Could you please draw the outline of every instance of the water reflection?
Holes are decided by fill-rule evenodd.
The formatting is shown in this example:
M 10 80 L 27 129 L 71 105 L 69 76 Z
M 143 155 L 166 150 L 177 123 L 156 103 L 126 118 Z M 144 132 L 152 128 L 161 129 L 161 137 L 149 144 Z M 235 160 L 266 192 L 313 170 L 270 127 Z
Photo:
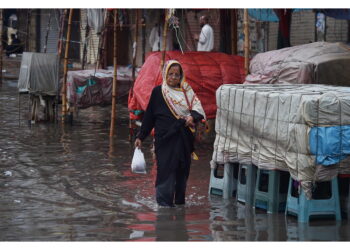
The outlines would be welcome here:
M 315 221 L 311 221 L 308 223 L 302 223 L 298 222 L 294 219 L 287 218 L 286 221 L 287 240 L 296 241 L 337 241 L 346 239 L 349 235 L 346 237 L 341 237 L 342 232 L 344 228 L 342 230 L 342 224 L 341 222 L 326 220 Z
M 185 207 L 175 209 L 163 208 L 158 209 L 157 213 L 156 224 L 155 222 L 156 240 L 159 241 L 187 241 L 189 238 L 187 232 L 185 216 Z

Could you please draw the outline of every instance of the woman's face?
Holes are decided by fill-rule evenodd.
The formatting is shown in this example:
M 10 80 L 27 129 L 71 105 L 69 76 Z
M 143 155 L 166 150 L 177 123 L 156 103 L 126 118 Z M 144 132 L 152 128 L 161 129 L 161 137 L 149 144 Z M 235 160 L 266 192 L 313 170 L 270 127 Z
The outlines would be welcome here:
M 168 71 L 166 79 L 167 83 L 170 87 L 180 87 L 181 74 L 180 67 L 179 65 L 174 65 L 173 67 L 172 65 Z

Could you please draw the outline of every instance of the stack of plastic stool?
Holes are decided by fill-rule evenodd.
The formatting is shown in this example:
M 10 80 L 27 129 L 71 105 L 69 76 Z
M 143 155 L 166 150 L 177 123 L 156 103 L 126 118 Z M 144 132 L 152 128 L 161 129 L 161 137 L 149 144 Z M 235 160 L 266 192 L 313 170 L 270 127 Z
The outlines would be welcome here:
M 256 180 L 257 167 L 255 165 L 245 164 L 240 164 L 239 169 L 238 178 L 237 189 L 237 193 L 236 197 L 238 201 L 242 202 L 248 205 L 253 205 Z
M 288 182 L 290 176 L 288 172 L 276 170 L 268 170 L 258 169 L 257 176 L 255 191 L 254 202 L 254 207 L 264 209 L 269 213 L 276 213 L 280 211 L 285 211 L 288 189 Z
M 350 215 L 350 175 L 348 174 L 339 174 L 338 176 L 339 188 L 340 204 L 342 215 L 343 215 L 349 219 Z
M 290 177 L 288 190 L 287 203 L 285 213 L 286 215 L 291 214 L 298 216 L 298 221 L 303 223 L 308 222 L 311 216 L 321 216 L 334 215 L 336 220 L 341 220 L 340 203 L 339 198 L 338 183 L 337 178 L 333 178 L 330 182 L 319 182 L 318 185 L 326 184 L 330 184 L 330 197 L 325 198 L 321 199 L 316 199 L 317 193 L 313 195 L 312 199 L 308 201 L 302 188 L 299 196 L 294 194 L 295 193 L 294 180 Z
M 238 163 L 228 163 L 224 164 L 224 171 L 223 176 L 218 176 L 218 168 L 222 166 L 223 165 L 218 165 L 215 169 L 211 169 L 211 172 L 209 188 L 209 194 L 213 194 L 223 196 L 223 198 L 227 199 L 232 197 L 234 192 L 237 190 L 237 177 L 235 177 L 235 170 L 238 169 Z

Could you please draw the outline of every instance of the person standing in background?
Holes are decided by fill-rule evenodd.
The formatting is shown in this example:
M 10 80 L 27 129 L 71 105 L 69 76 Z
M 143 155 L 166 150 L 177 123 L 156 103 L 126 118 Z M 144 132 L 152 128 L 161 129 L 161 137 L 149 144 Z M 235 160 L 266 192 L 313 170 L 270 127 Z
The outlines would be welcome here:
M 202 15 L 199 20 L 201 28 L 202 26 L 201 33 L 198 35 L 197 33 L 194 37 L 195 40 L 198 41 L 197 47 L 197 51 L 212 51 L 214 47 L 214 33 L 212 28 L 209 24 L 209 20 L 208 16 Z

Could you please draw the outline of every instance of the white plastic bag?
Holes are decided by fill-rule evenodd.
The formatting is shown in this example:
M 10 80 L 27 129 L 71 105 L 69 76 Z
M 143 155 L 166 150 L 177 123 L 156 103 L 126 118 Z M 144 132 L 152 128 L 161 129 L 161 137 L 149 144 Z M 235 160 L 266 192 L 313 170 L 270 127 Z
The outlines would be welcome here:
M 144 155 L 141 150 L 137 147 L 136 146 L 134 153 L 131 165 L 131 169 L 133 173 L 146 173 L 146 164 L 145 160 Z

